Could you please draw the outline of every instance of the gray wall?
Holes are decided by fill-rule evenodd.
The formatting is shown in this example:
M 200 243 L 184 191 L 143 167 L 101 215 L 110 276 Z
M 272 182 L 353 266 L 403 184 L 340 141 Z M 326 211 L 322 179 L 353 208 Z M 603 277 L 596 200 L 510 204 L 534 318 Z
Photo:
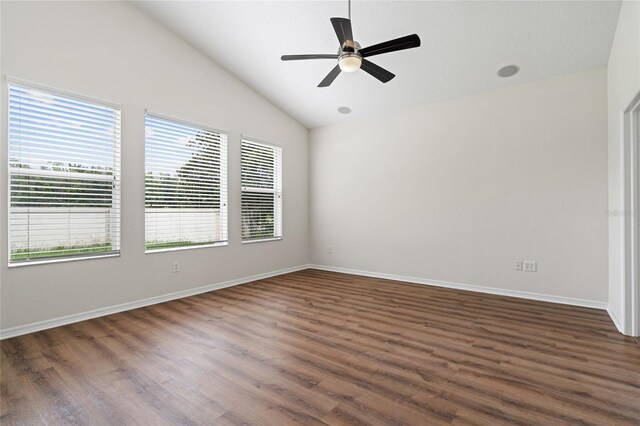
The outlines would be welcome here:
M 606 69 L 599 69 L 397 112 L 385 117 L 375 117 L 312 130 L 310 152 L 311 192 L 311 261 L 315 264 L 569 298 L 604 305 L 607 300 L 607 142 Z M 538 273 L 515 271 L 515 260 L 536 260 Z
M 1 2 L 1 73 L 90 97 L 120 103 L 122 108 L 122 256 L 113 258 L 7 268 L 7 157 L 6 131 L 2 131 L 0 227 L 1 326 L 3 330 L 27 324 L 291 267 L 308 264 L 308 130 L 133 6 L 119 2 L 75 2 L 71 3 L 27 2 Z M 157 113 L 227 130 L 229 134 L 229 246 L 149 254 L 144 254 L 144 108 Z M 283 241 L 242 245 L 240 233 L 240 133 L 284 146 L 284 237 Z M 172 273 L 173 260 L 181 262 L 181 273 Z M 6 105 L 7 89 L 2 85 L 2 106 Z M 6 129 L 6 114 L 2 112 L 2 128 Z
M 6 132 L 2 132 L 0 159 L 0 269 L 1 329 L 9 328 L 300 265 L 311 263 L 375 272 L 483 286 L 604 303 L 611 297 L 607 284 L 607 73 L 601 69 L 412 109 L 312 131 L 309 149 L 308 130 L 135 8 L 125 3 L 35 3 L 1 2 L 2 74 L 122 104 L 122 257 L 13 268 L 7 268 L 7 237 Z M 144 109 L 229 131 L 229 246 L 144 255 Z M 239 139 L 242 134 L 284 146 L 284 241 L 242 245 L 240 243 Z M 514 261 L 538 260 L 538 273 L 515 272 Z M 170 264 L 181 261 L 182 271 L 173 275 Z M 6 87 L 3 83 L 1 108 L 6 104 Z M 637 4 L 625 7 L 637 15 Z M 6 129 L 6 114 L 2 110 L 2 128 Z

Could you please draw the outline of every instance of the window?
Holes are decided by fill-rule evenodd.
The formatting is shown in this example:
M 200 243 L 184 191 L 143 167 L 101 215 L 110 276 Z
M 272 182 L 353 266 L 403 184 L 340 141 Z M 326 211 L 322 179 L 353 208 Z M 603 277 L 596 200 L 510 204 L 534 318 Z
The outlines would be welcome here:
M 227 136 L 221 132 L 148 114 L 145 117 L 145 220 L 146 252 L 154 251 L 227 244 Z
M 47 260 L 75 258 L 120 253 L 120 108 L 10 82 L 8 102 L 9 176 L 10 188 L 9 219 L 9 264 L 16 264 Z
M 242 225 L 242 242 L 249 242 L 276 239 L 282 238 L 282 148 L 246 140 L 242 140 L 241 145 Z

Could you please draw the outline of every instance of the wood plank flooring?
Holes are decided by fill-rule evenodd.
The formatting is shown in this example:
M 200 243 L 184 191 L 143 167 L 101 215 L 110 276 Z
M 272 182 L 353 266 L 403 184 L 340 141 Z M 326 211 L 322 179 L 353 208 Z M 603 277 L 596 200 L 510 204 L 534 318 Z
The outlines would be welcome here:
M 609 425 L 640 424 L 640 346 L 635 339 L 620 335 L 604 311 L 409 284 L 313 270 L 308 270 L 1 341 L 1 424 L 275 425 L 298 424 L 411 424 L 415 425 L 582 424 Z

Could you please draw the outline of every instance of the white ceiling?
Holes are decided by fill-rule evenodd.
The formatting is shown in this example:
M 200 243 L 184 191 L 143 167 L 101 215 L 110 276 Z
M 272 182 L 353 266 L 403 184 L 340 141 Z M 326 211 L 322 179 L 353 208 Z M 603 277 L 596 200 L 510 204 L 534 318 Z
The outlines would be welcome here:
M 606 65 L 616 26 L 620 1 L 448 2 L 413 1 L 356 1 L 352 3 L 353 36 L 363 47 L 416 32 L 422 40 L 422 47 L 373 57 L 372 61 L 396 74 L 396 78 L 384 85 L 364 72 L 342 73 L 329 88 L 315 87 L 336 64 L 331 60 L 281 62 L 281 54 L 316 53 L 335 53 L 339 45 L 328 18 L 347 15 L 347 2 L 312 1 L 208 2 L 174 1 L 136 1 L 136 5 L 307 126 L 312 128 L 350 119 L 472 94 L 560 75 L 582 71 Z M 522 70 L 514 77 L 503 79 L 496 76 L 497 69 L 506 64 L 518 64 Z M 338 114 L 339 106 L 349 106 L 353 112 L 349 115 Z

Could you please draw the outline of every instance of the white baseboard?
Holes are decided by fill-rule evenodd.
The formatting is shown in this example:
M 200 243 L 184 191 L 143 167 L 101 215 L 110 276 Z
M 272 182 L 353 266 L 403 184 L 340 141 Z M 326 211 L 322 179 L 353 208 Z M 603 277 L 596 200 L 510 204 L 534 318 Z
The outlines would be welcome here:
M 306 264 L 279 270 L 209 285 L 139 300 L 70 315 L 0 330 L 0 340 L 18 336 L 86 320 L 129 310 L 165 302 L 225 288 L 302 270 L 308 269 L 309 265 Z
M 611 305 L 607 305 L 607 311 L 611 319 L 618 330 L 621 333 L 625 334 L 624 326 L 623 326 L 622 322 L 617 315 Z
M 279 270 L 186 290 L 112 306 L 66 316 L 0 330 L 0 340 L 61 326 L 103 316 L 178 299 L 276 276 L 311 268 L 321 270 L 419 284 L 521 298 L 563 304 L 607 310 L 618 330 L 623 331 L 621 323 L 609 305 L 605 302 L 573 298 L 497 288 L 413 277 L 322 265 L 306 264 Z
M 607 310 L 607 302 L 573 298 L 521 291 L 467 284 L 420 278 L 352 269 L 322 265 L 311 264 L 309 268 L 370 277 L 379 278 L 425 285 L 455 289 L 506 296 L 549 302 L 577 306 Z

